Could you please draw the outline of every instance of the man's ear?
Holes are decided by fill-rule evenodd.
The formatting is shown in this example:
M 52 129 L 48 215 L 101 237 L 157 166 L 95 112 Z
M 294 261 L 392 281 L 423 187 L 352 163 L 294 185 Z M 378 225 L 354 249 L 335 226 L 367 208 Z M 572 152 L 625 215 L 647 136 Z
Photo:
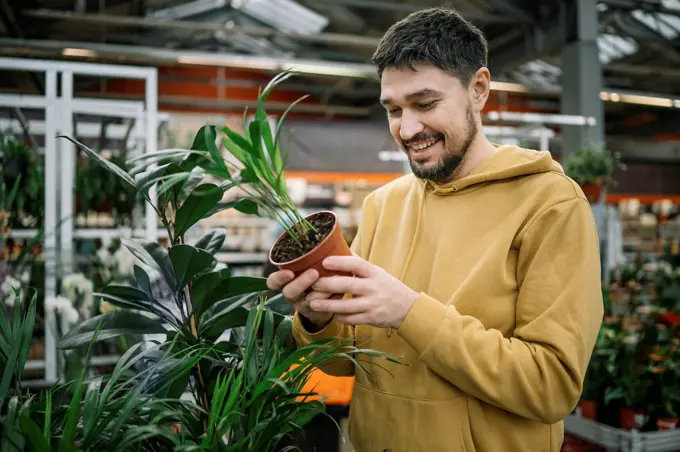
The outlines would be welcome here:
M 472 104 L 474 111 L 478 113 L 483 110 L 490 94 L 490 88 L 491 84 L 489 68 L 483 67 L 478 69 L 471 79 L 470 84 L 472 99 Z

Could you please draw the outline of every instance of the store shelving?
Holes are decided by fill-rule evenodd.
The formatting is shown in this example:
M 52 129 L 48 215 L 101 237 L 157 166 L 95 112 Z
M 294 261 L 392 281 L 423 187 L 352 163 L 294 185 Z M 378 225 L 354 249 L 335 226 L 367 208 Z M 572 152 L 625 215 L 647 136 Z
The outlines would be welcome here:
M 593 444 L 603 447 L 609 452 L 617 451 L 628 452 L 668 452 L 677 451 L 680 446 L 680 430 L 645 432 L 634 430 L 624 430 L 605 425 L 577 415 L 573 414 L 564 419 L 565 432 L 577 436 Z

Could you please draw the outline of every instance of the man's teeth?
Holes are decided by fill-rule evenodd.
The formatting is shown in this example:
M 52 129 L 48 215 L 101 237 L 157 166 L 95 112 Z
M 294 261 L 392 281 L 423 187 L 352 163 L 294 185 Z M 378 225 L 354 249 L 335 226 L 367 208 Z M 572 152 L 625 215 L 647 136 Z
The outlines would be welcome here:
M 411 145 L 409 146 L 411 150 L 418 151 L 423 150 L 433 145 L 439 141 L 439 139 L 433 139 L 426 142 L 418 144 Z

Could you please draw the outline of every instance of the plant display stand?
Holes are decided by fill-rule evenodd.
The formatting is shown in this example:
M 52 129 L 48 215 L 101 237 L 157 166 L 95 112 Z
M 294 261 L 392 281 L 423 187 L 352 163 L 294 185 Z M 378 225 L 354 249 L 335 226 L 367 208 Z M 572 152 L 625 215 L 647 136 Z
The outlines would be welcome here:
M 73 265 L 74 239 L 86 235 L 101 237 L 101 230 L 77 230 L 74 222 L 76 154 L 75 146 L 67 140 L 57 140 L 58 135 L 72 135 L 84 117 L 121 118 L 134 121 L 134 128 L 130 130 L 129 138 L 136 142 L 139 153 L 152 153 L 157 150 L 158 136 L 158 114 L 157 107 L 158 77 L 156 68 L 73 62 L 24 59 L 2 57 L 0 61 L 0 67 L 8 71 L 18 71 L 45 74 L 45 95 L 13 94 L 0 94 L 0 107 L 30 109 L 44 112 L 44 121 L 31 124 L 30 135 L 42 135 L 45 163 L 45 174 L 44 225 L 45 275 L 44 279 L 45 297 L 53 297 L 59 293 L 60 277 L 70 272 Z M 80 97 L 74 91 L 74 76 L 110 77 L 143 81 L 145 90 L 143 100 L 118 100 Z M 30 368 L 44 370 L 44 379 L 23 383 L 40 384 L 51 384 L 60 379 L 56 343 L 55 320 L 51 314 L 45 313 L 44 359 L 32 360 Z M 144 224 L 140 226 L 145 238 L 156 240 L 158 236 L 157 217 L 150 207 L 144 213 Z M 156 197 L 155 186 L 148 192 L 152 198 Z M 32 237 L 36 231 L 23 231 L 26 236 Z M 125 137 L 127 130 L 119 130 Z M 101 131 L 104 126 L 98 125 L 97 130 Z
M 642 432 L 634 430 L 624 430 L 605 425 L 577 415 L 570 415 L 564 420 L 565 432 L 578 437 L 605 448 L 609 451 L 638 452 L 668 452 L 680 450 L 680 429 L 668 431 Z

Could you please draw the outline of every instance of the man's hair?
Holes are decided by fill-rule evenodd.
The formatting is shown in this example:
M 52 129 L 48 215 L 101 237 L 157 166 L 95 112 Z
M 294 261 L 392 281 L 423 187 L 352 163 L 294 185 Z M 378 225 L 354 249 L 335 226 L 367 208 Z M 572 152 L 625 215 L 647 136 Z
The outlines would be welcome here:
M 377 67 L 378 74 L 381 79 L 385 69 L 415 69 L 415 65 L 432 65 L 458 78 L 464 85 L 468 84 L 472 76 L 478 69 L 487 65 L 488 48 L 486 39 L 481 31 L 453 10 L 441 7 L 437 7 L 414 12 L 390 27 L 382 38 L 372 58 L 373 62 Z

